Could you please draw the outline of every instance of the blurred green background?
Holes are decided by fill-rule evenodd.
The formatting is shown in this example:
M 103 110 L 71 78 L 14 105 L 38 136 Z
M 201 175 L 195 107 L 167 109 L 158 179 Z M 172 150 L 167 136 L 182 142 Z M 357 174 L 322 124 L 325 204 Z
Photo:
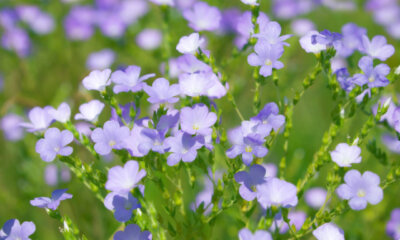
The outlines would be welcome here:
M 90 40 L 73 42 L 67 39 L 61 22 L 71 7 L 56 0 L 41 1 L 1 0 L 0 8 L 16 6 L 20 4 L 34 4 L 52 15 L 57 23 L 56 29 L 49 35 L 41 36 L 30 34 L 33 44 L 33 54 L 27 58 L 21 59 L 12 52 L 0 48 L 0 72 L 5 78 L 4 88 L 0 96 L 1 116 L 13 112 L 23 115 L 32 107 L 49 105 L 56 106 L 63 101 L 67 101 L 75 114 L 79 105 L 93 97 L 79 90 L 81 81 L 89 72 L 84 66 L 89 53 L 108 48 L 115 50 L 117 57 L 112 70 L 121 65 L 140 65 L 145 73 L 155 72 L 160 77 L 161 50 L 147 51 L 143 50 L 136 45 L 134 38 L 140 30 L 148 27 L 159 28 L 162 24 L 161 10 L 152 3 L 149 13 L 135 24 L 129 27 L 124 37 L 116 40 L 104 37 L 98 30 Z M 1 138 L 0 165 L 0 224 L 11 218 L 17 218 L 21 221 L 34 221 L 37 229 L 33 239 L 63 239 L 58 230 L 58 222 L 50 218 L 43 210 L 30 206 L 29 201 L 37 196 L 48 196 L 55 187 L 46 186 L 43 175 L 46 163 L 42 161 L 34 149 L 36 137 L 27 133 L 25 140 L 13 143 Z M 302 177 L 315 152 L 320 146 L 322 136 L 331 122 L 331 112 L 336 104 L 331 98 L 331 94 L 327 88 L 327 79 L 322 73 L 295 109 L 287 159 L 287 180 L 295 183 Z M 69 215 L 89 239 L 109 239 L 119 226 L 110 212 L 73 175 L 71 182 L 61 184 L 56 188 L 68 188 L 74 199 L 61 203 L 61 212 Z M 387 239 L 385 232 L 385 224 L 389 219 L 391 210 L 400 206 L 400 184 L 393 184 L 385 190 L 383 202 L 375 206 L 369 206 L 363 211 L 351 211 L 334 221 L 346 232 L 346 239 Z M 364 11 L 364 1 L 358 1 L 358 10 L 349 12 L 340 12 L 320 7 L 302 17 L 312 20 L 319 30 L 327 29 L 338 32 L 345 23 L 352 22 L 367 29 L 369 37 L 379 34 L 385 35 L 390 43 L 399 49 L 400 42 L 389 37 L 381 26 L 374 23 L 370 12 Z M 295 91 L 301 89 L 301 83 L 303 79 L 316 63 L 315 56 L 305 53 L 298 43 L 298 37 L 292 37 L 282 59 L 286 67 L 279 71 L 279 96 L 286 96 L 291 100 Z M 244 117 L 248 119 L 253 115 L 252 110 L 253 89 L 252 68 L 247 65 L 247 55 L 242 55 L 224 68 L 233 94 Z M 229 58 L 233 49 L 233 36 L 219 36 L 209 33 L 204 33 L 209 41 L 208 48 L 216 59 L 217 64 Z M 231 217 L 228 211 L 217 218 L 211 239 L 235 239 L 241 223 Z M 193 32 L 177 11 L 173 11 L 171 22 L 172 52 L 174 57 L 180 55 L 174 50 L 179 38 Z M 367 150 L 362 149 L 363 162 L 355 167 L 361 171 L 369 170 L 379 174 L 381 178 L 387 174 L 388 168 L 380 164 Z M 344 142 L 347 136 L 353 137 L 368 117 L 359 111 L 354 118 L 347 122 L 337 138 L 337 142 Z M 217 101 L 223 110 L 223 126 L 229 128 L 238 125 L 240 121 L 229 102 L 223 99 Z M 261 90 L 262 104 L 279 100 L 276 87 L 269 81 Z M 263 161 L 278 163 L 282 155 L 282 135 L 279 138 Z M 209 0 L 210 4 L 221 8 L 236 7 L 243 11 L 248 9 L 238 0 L 233 1 Z M 330 164 L 324 168 L 313 182 L 314 186 L 325 186 L 326 170 L 334 165 Z M 386 62 L 391 68 L 399 66 L 400 55 L 396 53 Z M 262 11 L 275 20 L 272 13 L 270 1 L 262 1 Z M 280 21 L 284 34 L 291 33 L 290 21 Z M 309 216 L 316 213 L 307 208 L 302 198 L 297 208 L 306 211 Z M 369 135 L 369 139 L 375 138 L 379 141 L 383 129 L 379 128 Z M 397 91 L 391 84 L 386 91 L 392 94 Z M 83 158 L 91 158 L 83 149 L 79 155 Z M 392 154 L 388 159 L 398 161 L 398 156 Z M 359 58 L 352 58 L 355 67 Z M 146 111 L 142 111 L 142 116 L 147 115 Z

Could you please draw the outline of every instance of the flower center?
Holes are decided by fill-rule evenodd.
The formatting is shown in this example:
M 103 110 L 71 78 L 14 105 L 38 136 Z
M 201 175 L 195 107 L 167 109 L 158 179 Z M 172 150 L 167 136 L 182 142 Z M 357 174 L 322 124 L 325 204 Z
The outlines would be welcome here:
M 359 189 L 357 193 L 357 196 L 360 197 L 365 197 L 366 193 L 363 189 Z
M 252 147 L 250 146 L 246 146 L 245 149 L 246 152 L 252 152 Z
M 109 146 L 112 147 L 116 145 L 116 142 L 114 140 L 110 140 L 109 142 Z
M 369 83 L 370 82 L 374 82 L 375 80 L 376 79 L 372 76 L 368 78 Z
M 196 131 L 200 129 L 200 128 L 199 124 L 195 123 L 197 124 L 194 124 L 192 128 L 194 129 L 192 130 L 196 130 Z
M 265 61 L 265 65 L 270 66 L 272 65 L 272 61 L 269 59 L 268 59 Z
M 54 146 L 54 151 L 57 152 L 59 152 L 60 148 L 61 147 L 56 146 L 55 148 Z
M 128 201 L 126 201 L 124 205 L 124 207 L 126 210 L 130 210 L 132 208 L 132 204 Z

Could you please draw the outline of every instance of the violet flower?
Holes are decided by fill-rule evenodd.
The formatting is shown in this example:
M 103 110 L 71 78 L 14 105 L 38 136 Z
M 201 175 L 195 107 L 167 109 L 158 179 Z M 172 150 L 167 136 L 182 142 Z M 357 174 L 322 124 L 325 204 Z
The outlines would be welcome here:
M 253 160 L 253 155 L 260 158 L 264 157 L 268 153 L 268 149 L 264 147 L 264 140 L 262 135 L 256 134 L 250 134 L 251 136 L 246 136 L 244 132 L 242 127 L 238 127 L 228 132 L 228 137 L 233 146 L 227 150 L 226 155 L 230 158 L 234 158 L 238 156 L 238 155 L 242 155 L 242 159 L 245 165 L 250 165 Z
M 181 161 L 186 162 L 192 162 L 196 159 L 197 155 L 197 150 L 203 146 L 197 141 L 198 137 L 193 137 L 190 135 L 179 130 L 173 137 L 168 137 L 165 141 L 165 146 L 169 148 L 168 152 L 171 152 L 167 159 L 167 163 L 169 166 L 173 166 L 177 164 Z
M 207 106 L 203 104 L 197 104 L 192 107 L 184 107 L 180 112 L 180 123 L 182 131 L 194 135 L 202 135 L 204 136 L 209 135 L 213 132 L 211 128 L 217 120 L 217 116 L 214 112 L 210 112 Z
M 300 211 L 290 211 L 288 215 L 290 226 L 294 225 L 296 230 L 299 231 L 303 225 L 307 217 L 307 216 L 304 212 Z M 279 233 L 282 234 L 286 233 L 289 229 L 289 225 L 283 220 L 282 215 L 280 212 L 275 218 L 273 222 L 270 230 L 271 232 L 275 232 L 277 227 L 279 229 Z
M 318 35 L 320 33 L 314 30 L 311 30 L 303 36 L 301 37 L 299 41 L 302 48 L 308 53 L 318 53 L 326 49 L 326 45 L 318 43 L 318 42 L 314 44 L 312 41 L 313 36 Z
M 144 83 L 142 82 L 156 75 L 152 73 L 140 77 L 141 68 L 133 65 L 126 68 L 125 71 L 118 70 L 114 72 L 111 76 L 111 80 L 116 84 L 113 89 L 115 93 L 126 92 L 132 91 L 133 92 L 137 92 L 143 89 Z
M 396 208 L 391 212 L 391 216 L 386 226 L 386 233 L 395 240 L 398 239 L 400 239 L 400 227 L 399 229 L 400 223 L 400 208 Z
M 170 85 L 168 80 L 164 78 L 157 78 L 153 83 L 151 87 L 146 85 L 143 86 L 144 91 L 149 95 L 148 102 L 155 104 L 174 103 L 178 101 L 180 99 L 176 97 L 180 93 L 180 89 L 178 84 L 172 84 Z
M 347 68 L 341 68 L 337 70 L 336 70 L 334 74 L 336 74 L 336 78 L 340 85 L 342 89 L 348 93 L 354 88 L 355 84 L 354 80 L 350 75 L 348 72 Z
M 105 207 L 111 211 L 114 211 L 114 216 L 117 221 L 122 222 L 126 222 L 130 220 L 132 216 L 132 211 L 141 207 L 141 206 L 138 201 L 131 193 L 127 192 L 120 193 L 112 192 L 105 197 L 104 202 Z
M 277 60 L 283 55 L 284 50 L 282 45 L 272 45 L 265 41 L 260 39 L 254 47 L 255 53 L 251 53 L 248 57 L 248 61 L 249 65 L 254 66 L 259 66 L 261 67 L 259 72 L 262 76 L 266 77 L 272 75 L 272 69 L 280 69 L 284 67 L 283 63 Z
M 343 230 L 336 226 L 335 224 L 331 223 L 325 223 L 313 231 L 313 235 L 318 239 L 316 240 L 345 240 Z
M 385 77 L 390 73 L 390 68 L 385 64 L 378 64 L 378 65 L 374 67 L 373 64 L 373 60 L 371 57 L 365 56 L 359 60 L 358 65 L 363 72 L 363 74 L 355 74 L 353 78 L 354 78 L 354 82 L 358 85 L 362 86 L 366 84 L 367 84 L 369 88 L 379 87 L 383 87 L 389 84 L 389 80 Z
M 53 118 L 49 113 L 47 108 L 34 107 L 34 108 L 29 111 L 28 116 L 30 123 L 21 123 L 20 125 L 23 127 L 27 128 L 27 131 L 30 132 L 42 131 L 48 128 L 52 122 Z
M 297 194 L 297 190 L 296 186 L 291 183 L 285 181 L 277 178 L 272 178 L 267 180 L 264 184 L 258 185 L 256 186 L 257 192 L 257 199 L 261 206 L 266 209 L 272 206 L 280 206 L 286 208 L 290 208 L 296 206 L 298 202 Z
M 65 123 L 70 120 L 71 109 L 67 103 L 63 102 L 64 103 L 61 103 L 57 109 L 56 109 L 52 107 L 48 108 L 48 112 L 54 120 L 59 121 L 57 122 Z
M 32 239 L 28 237 L 31 235 L 35 232 L 36 228 L 34 223 L 32 222 L 23 222 L 21 225 L 20 222 L 16 219 L 11 219 L 4 223 L 3 227 L 0 231 L 0 240 L 30 240 Z
M 285 116 L 279 114 L 279 109 L 276 103 L 272 102 L 271 103 L 267 103 L 259 113 L 254 117 L 250 119 L 253 121 L 259 121 L 265 127 L 269 129 L 273 129 L 276 132 L 284 125 L 285 121 Z M 267 130 L 268 132 L 271 130 Z
M 240 230 L 238 235 L 239 239 L 240 240 L 272 240 L 271 234 L 268 232 L 264 230 L 258 230 L 253 234 L 249 229 L 245 228 L 244 228 Z
M 281 27 L 279 23 L 274 21 L 264 21 L 266 20 L 259 22 L 259 33 L 252 35 L 255 37 L 260 39 L 258 40 L 262 40 L 269 44 L 274 45 L 276 44 L 281 45 L 287 45 L 288 47 L 289 43 L 283 42 L 292 36 L 293 35 L 286 35 L 280 36 L 281 32 Z
M 51 195 L 51 198 L 45 197 L 39 197 L 32 200 L 30 202 L 31 205 L 34 206 L 41 208 L 46 208 L 54 210 L 56 210 L 60 204 L 61 201 L 72 198 L 72 195 L 68 193 L 66 193 L 67 189 L 59 189 L 54 191 L 53 191 Z
M 113 148 L 118 150 L 123 148 L 123 143 L 125 139 L 129 136 L 130 132 L 129 128 L 125 126 L 120 126 L 118 122 L 114 121 L 107 121 L 102 128 L 98 128 L 94 129 L 91 135 L 92 140 L 95 142 L 94 148 L 98 154 L 102 155 L 106 155 L 110 153 Z
M 255 187 L 266 182 L 265 174 L 266 176 L 266 170 L 263 166 L 255 164 L 250 167 L 249 172 L 243 171 L 238 172 L 234 175 L 235 181 L 241 184 L 241 185 L 239 189 L 239 193 L 243 199 L 247 200 L 248 201 L 252 201 L 257 196 L 257 192 L 253 190 L 257 188 Z
M 152 236 L 150 232 L 148 231 L 144 231 L 142 232 L 139 226 L 135 224 L 130 224 L 126 226 L 124 231 L 119 231 L 115 233 L 113 240 L 151 240 L 152 238 Z
M 321 44 L 326 46 L 327 47 L 335 47 L 336 50 L 338 48 L 340 44 L 340 40 L 342 39 L 342 35 L 340 33 L 332 32 L 328 31 L 330 30 L 324 30 L 317 34 L 313 35 L 311 38 L 312 44 Z
M 373 37 L 371 42 L 365 34 L 362 38 L 361 52 L 362 52 L 368 55 L 372 58 L 376 58 L 382 61 L 385 61 L 394 54 L 395 50 L 393 46 L 389 44 L 388 45 L 385 37 L 380 35 Z
M 36 152 L 39 153 L 43 161 L 50 162 L 54 160 L 57 155 L 65 156 L 69 156 L 73 150 L 71 146 L 66 146 L 73 141 L 73 135 L 70 131 L 66 130 L 61 131 L 57 128 L 49 128 L 45 133 L 43 138 L 37 141 L 36 146 Z
M 138 186 L 138 182 L 144 177 L 146 176 L 146 172 L 144 169 L 140 170 L 138 162 L 131 160 L 125 163 L 124 167 L 119 166 L 115 166 L 111 168 L 108 172 L 108 179 L 105 185 L 105 189 L 118 193 L 123 193 L 130 192 L 134 188 Z
M 380 181 L 379 176 L 374 173 L 367 171 L 362 175 L 359 171 L 355 170 L 350 170 L 345 174 L 344 179 L 345 183 L 340 185 L 337 189 L 337 193 L 340 198 L 344 199 L 349 200 L 350 207 L 354 210 L 361 210 L 366 208 L 368 202 L 373 205 L 378 204 L 383 198 L 383 190 L 379 187 Z

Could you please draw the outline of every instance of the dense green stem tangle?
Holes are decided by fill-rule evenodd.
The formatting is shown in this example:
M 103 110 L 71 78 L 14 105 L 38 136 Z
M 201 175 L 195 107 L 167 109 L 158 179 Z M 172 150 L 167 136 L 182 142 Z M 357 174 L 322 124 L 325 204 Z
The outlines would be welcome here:
M 312 86 L 317 76 L 318 76 L 322 69 L 321 63 L 318 62 L 311 73 L 307 75 L 304 79 L 302 83 L 302 90 L 296 92 L 294 97 L 292 101 L 285 105 L 284 113 L 285 117 L 285 130 L 283 135 L 284 137 L 284 142 L 283 146 L 284 154 L 280 161 L 279 168 L 279 172 L 280 178 L 284 179 L 288 149 L 289 141 L 289 137 L 291 132 L 292 124 L 293 108 L 300 100 L 308 88 Z M 277 86 L 278 80 L 276 76 L 273 76 L 274 82 Z
M 81 182 L 92 191 L 99 200 L 103 202 L 106 195 L 107 194 L 104 187 L 107 178 L 105 174 L 97 169 L 93 169 L 92 165 L 84 163 L 76 157 L 64 156 L 60 156 L 59 158 L 61 162 L 65 163 Z

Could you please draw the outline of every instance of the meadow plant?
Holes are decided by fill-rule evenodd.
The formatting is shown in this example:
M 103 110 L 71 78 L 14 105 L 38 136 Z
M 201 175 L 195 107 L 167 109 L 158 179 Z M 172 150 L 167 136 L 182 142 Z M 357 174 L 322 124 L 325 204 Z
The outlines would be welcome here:
M 72 74 L 80 84 L 75 89 L 81 100 L 63 93 L 50 103 L 32 104 L 26 115 L 20 114 L 5 101 L 1 126 L 6 139 L 25 143 L 17 146 L 19 151 L 37 165 L 52 162 L 46 168 L 44 179 L 53 190 L 50 197 L 36 197 L 50 188 L 31 193 L 23 208 L 33 208 L 21 217 L 28 222 L 11 219 L 2 224 L 0 240 L 45 239 L 44 229 L 49 228 L 43 221 L 30 222 L 31 213 L 39 214 L 40 207 L 59 224 L 56 238 L 83 239 L 145 240 L 150 239 L 229 239 L 252 240 L 287 239 L 378 239 L 385 230 L 390 238 L 400 239 L 399 189 L 400 165 L 394 154 L 400 153 L 400 108 L 397 101 L 396 84 L 400 76 L 395 57 L 394 38 L 400 38 L 400 6 L 393 1 L 370 0 L 365 6 L 393 38 L 385 37 L 351 22 L 344 24 L 338 32 L 322 27 L 318 32 L 313 21 L 297 18 L 289 25 L 287 20 L 315 11 L 353 11 L 358 7 L 353 1 L 259 0 L 235 0 L 236 8 L 222 8 L 212 1 L 156 0 L 96 0 L 93 5 L 64 0 L 64 15 L 54 17 L 33 5 L 20 5 L 0 9 L 1 43 L 4 49 L 15 58 L 35 59 L 36 37 L 43 35 L 65 35 L 61 41 L 71 47 L 98 38 L 106 39 L 100 51 L 92 52 L 83 63 L 82 77 Z M 71 214 L 63 205 L 73 208 L 89 194 L 93 197 L 88 207 L 106 224 L 100 235 L 83 227 L 80 213 Z M 137 57 L 134 64 L 120 61 L 117 48 L 124 45 L 128 35 L 129 43 L 155 55 L 150 66 L 142 63 L 150 60 Z M 324 105 L 325 122 L 319 127 L 304 123 L 312 119 L 319 101 Z M 290 60 L 296 48 L 300 58 L 313 61 L 314 68 L 298 67 Z M 324 98 L 311 105 L 306 101 L 314 88 L 322 84 Z M 305 136 L 296 137 L 303 125 L 310 137 L 316 135 L 321 141 L 310 141 Z M 12 204 L 11 196 L 0 195 L 0 205 Z M 378 221 L 386 220 L 388 225 L 365 230 Z M 35 69 L 22 65 L 26 78 Z M 0 214 L 2 221 L 13 217 L 10 212 Z M 151 19 L 147 16 L 153 12 L 162 20 Z M 304 145 L 313 145 L 305 151 L 297 151 Z M 244 84 L 234 80 L 238 75 L 245 80 Z M 175 27 L 182 20 L 189 27 Z M 64 65 L 65 75 L 72 66 Z M 127 48 L 131 59 L 136 54 Z M 348 222 L 357 221 L 358 228 Z M 308 118 L 299 118 L 299 112 Z M 379 134 L 385 132 L 380 142 Z

